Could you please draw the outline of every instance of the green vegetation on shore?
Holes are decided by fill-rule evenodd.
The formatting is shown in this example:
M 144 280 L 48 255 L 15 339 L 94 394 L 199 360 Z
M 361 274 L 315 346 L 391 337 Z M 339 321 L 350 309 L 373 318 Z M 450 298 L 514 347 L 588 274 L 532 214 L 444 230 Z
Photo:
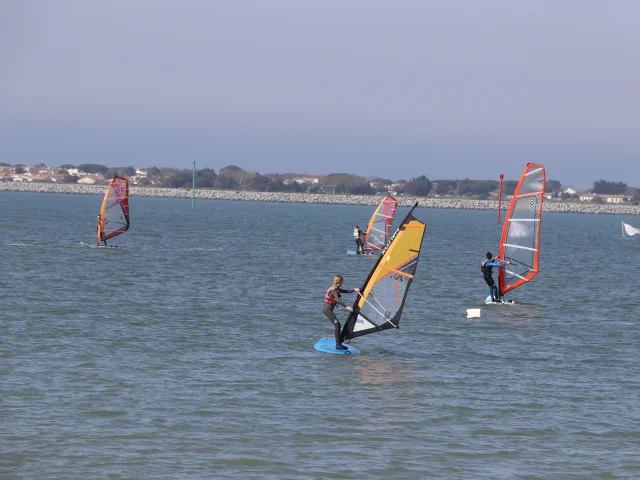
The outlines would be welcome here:
M 235 165 L 228 165 L 217 172 L 209 167 L 196 171 L 195 180 L 197 189 L 218 189 L 263 192 L 281 192 L 355 194 L 365 195 L 390 192 L 398 195 L 467 197 L 478 199 L 487 199 L 495 196 L 499 187 L 498 180 L 445 179 L 431 180 L 424 175 L 404 180 L 394 180 L 376 177 L 366 177 L 344 173 L 331 173 L 326 175 L 288 174 L 265 174 L 247 171 Z M 54 176 L 57 183 L 76 183 L 85 175 L 92 175 L 97 182 L 106 181 L 115 174 L 132 178 L 134 184 L 142 186 L 187 189 L 191 189 L 193 174 L 191 170 L 183 169 L 150 167 L 138 170 L 131 166 L 110 168 L 99 164 L 82 164 L 77 166 L 66 164 L 50 168 L 43 163 L 32 167 L 0 163 L 0 175 L 11 173 L 20 175 L 47 172 Z M 610 182 L 601 179 L 593 182 L 592 192 L 601 195 L 624 195 L 626 200 L 638 204 L 640 200 L 640 188 L 630 187 L 624 182 Z M 545 190 L 554 198 L 567 201 L 578 200 L 578 193 L 564 187 L 560 181 L 549 179 Z M 504 180 L 503 193 L 510 196 L 517 185 L 517 180 Z M 590 202 L 603 203 L 603 199 L 596 196 Z M 40 175 L 35 181 L 53 181 Z

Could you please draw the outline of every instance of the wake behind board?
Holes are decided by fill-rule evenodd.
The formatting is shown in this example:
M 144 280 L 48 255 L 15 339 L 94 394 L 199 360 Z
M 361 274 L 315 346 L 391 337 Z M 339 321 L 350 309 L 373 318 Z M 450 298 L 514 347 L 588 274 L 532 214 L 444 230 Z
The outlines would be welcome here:
M 336 349 L 335 339 L 321 339 L 313 346 L 317 350 L 325 353 L 338 354 L 358 354 L 361 352 L 354 347 L 343 343 L 349 350 L 342 350 Z

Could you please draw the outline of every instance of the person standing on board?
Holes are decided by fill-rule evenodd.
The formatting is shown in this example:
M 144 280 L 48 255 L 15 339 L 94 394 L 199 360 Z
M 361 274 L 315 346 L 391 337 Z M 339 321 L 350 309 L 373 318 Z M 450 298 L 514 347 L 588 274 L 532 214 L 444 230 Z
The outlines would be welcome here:
M 365 232 L 359 229 L 359 228 L 358 224 L 354 225 L 354 229 L 353 234 L 354 240 L 357 246 L 356 254 L 364 254 L 362 237 L 364 237 Z
M 343 279 L 342 275 L 336 275 L 331 286 L 327 291 L 324 300 L 324 307 L 323 312 L 329 319 L 333 323 L 336 343 L 336 349 L 341 350 L 348 350 L 348 347 L 343 346 L 340 340 L 341 326 L 339 321 L 334 313 L 334 309 L 337 305 L 341 305 L 346 308 L 351 312 L 353 312 L 353 308 L 345 304 L 341 300 L 341 293 L 350 293 L 359 292 L 360 288 L 349 289 L 351 290 L 342 289 Z
M 99 239 L 100 225 L 101 221 L 101 217 L 100 213 L 97 217 L 97 223 L 98 237 Z M 105 248 L 106 247 L 108 247 L 107 241 L 105 240 L 103 240 Z M 100 241 L 98 241 L 98 247 L 100 247 Z M 112 246 L 111 248 L 113 248 Z
M 99 239 L 100 226 L 101 220 L 101 216 L 99 213 L 97 217 L 97 222 L 96 226 L 97 226 L 98 237 Z M 106 247 L 107 245 L 106 240 L 104 241 L 105 245 Z M 98 246 L 100 246 L 100 241 L 98 241 Z
M 492 276 L 492 267 L 500 267 L 508 264 L 510 262 L 503 262 L 499 261 L 495 262 L 496 259 L 494 259 L 491 252 L 486 252 L 486 259 L 481 262 L 481 268 L 484 278 L 484 279 L 489 287 L 490 296 L 492 302 L 497 302 L 494 293 L 494 289 L 497 290 L 495 287 L 495 282 Z

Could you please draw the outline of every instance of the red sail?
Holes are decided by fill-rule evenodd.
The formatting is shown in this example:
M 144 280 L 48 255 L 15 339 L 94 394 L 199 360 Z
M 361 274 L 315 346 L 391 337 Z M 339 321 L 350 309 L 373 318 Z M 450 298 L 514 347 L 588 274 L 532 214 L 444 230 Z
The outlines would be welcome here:
M 108 187 L 103 200 L 98 221 L 98 242 L 102 242 L 108 239 L 121 234 L 127 231 L 130 225 L 129 210 L 129 186 L 128 179 L 124 177 L 120 177 L 116 175 L 111 181 Z
M 373 251 L 382 250 L 385 246 L 389 238 L 389 234 L 391 227 L 398 205 L 398 200 L 391 196 L 387 196 L 382 200 L 369 221 L 364 238 L 364 251 Z
M 528 163 L 514 192 L 504 223 L 500 245 L 500 260 L 511 262 L 511 264 L 499 268 L 499 286 L 502 294 L 514 289 L 530 280 L 537 275 L 539 264 L 540 231 L 544 193 L 546 182 L 545 168 L 541 165 Z

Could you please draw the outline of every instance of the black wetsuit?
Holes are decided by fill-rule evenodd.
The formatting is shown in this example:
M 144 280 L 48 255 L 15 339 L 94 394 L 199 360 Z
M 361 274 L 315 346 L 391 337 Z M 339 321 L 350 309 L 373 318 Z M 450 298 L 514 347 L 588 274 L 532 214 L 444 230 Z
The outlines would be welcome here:
M 338 289 L 334 290 L 329 289 L 326 294 L 323 312 L 334 325 L 334 330 L 336 345 L 341 345 L 340 337 L 341 329 L 340 323 L 334 313 L 334 309 L 338 304 L 346 308 L 348 306 L 341 301 L 341 293 L 353 293 L 355 290 Z M 335 299 L 335 303 L 328 303 L 329 298 Z
M 497 266 L 499 265 L 492 264 L 490 260 L 486 259 L 482 262 L 481 267 L 481 268 L 483 275 L 483 276 L 487 284 L 492 287 L 496 284 L 492 276 L 492 268 L 494 265 Z

